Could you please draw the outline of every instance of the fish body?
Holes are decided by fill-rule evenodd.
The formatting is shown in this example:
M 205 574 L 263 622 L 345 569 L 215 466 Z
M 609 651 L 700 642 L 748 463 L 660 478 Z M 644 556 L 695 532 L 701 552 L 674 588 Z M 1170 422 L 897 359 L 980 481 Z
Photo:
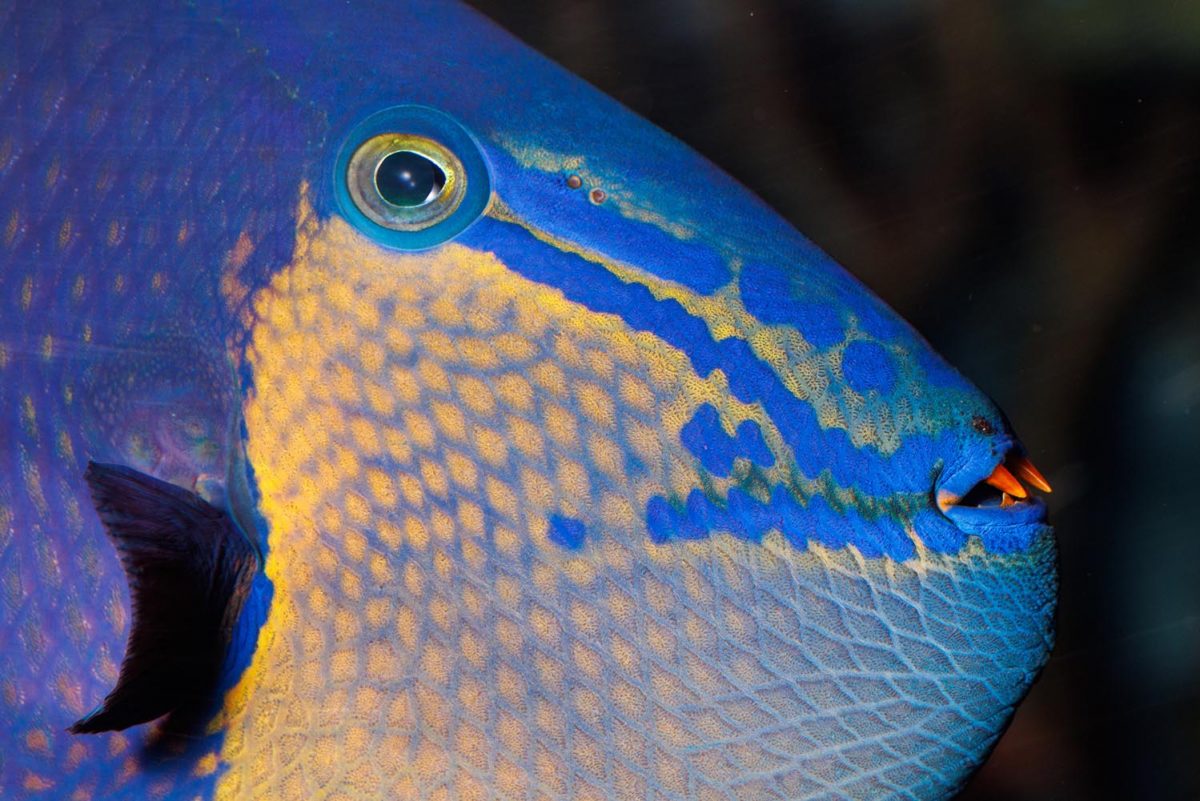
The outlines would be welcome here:
M 0 15 L 0 586 L 0 796 L 7 798 L 390 798 L 587 799 L 948 798 L 982 762 L 1049 654 L 1056 588 L 1053 539 L 1042 505 L 1016 480 L 1039 481 L 1001 412 L 888 308 L 748 192 L 687 148 L 525 47 L 469 9 L 452 3 L 188 4 L 10 3 Z M 153 567 L 131 568 L 129 530 L 187 529 L 200 542 L 236 543 L 237 581 L 221 617 L 210 708 L 185 728 L 156 722 L 93 735 L 67 732 L 111 727 L 113 684 L 135 686 L 125 643 L 141 617 L 164 623 Z M 387 189 L 378 176 L 394 154 L 410 154 Z M 409 202 L 402 193 L 424 179 L 432 200 Z

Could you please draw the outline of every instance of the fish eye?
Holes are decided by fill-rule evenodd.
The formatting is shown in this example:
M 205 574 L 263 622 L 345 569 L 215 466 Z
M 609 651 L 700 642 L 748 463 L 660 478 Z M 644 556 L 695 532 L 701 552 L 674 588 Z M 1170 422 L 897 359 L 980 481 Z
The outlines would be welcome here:
M 433 139 L 412 134 L 386 133 L 372 137 L 360 145 L 351 156 L 346 177 L 349 193 L 357 208 L 370 220 L 387 229 L 410 232 L 423 230 L 452 215 L 460 205 L 465 194 L 467 179 L 463 165 L 453 152 Z
M 455 236 L 483 213 L 490 197 L 490 176 L 481 152 L 469 133 L 450 117 L 429 107 L 399 106 L 373 114 L 349 132 L 335 168 L 336 193 L 343 215 L 361 230 L 387 246 L 405 250 L 417 250 L 434 246 Z
M 424 206 L 437 200 L 448 182 L 445 170 L 434 160 L 412 150 L 401 150 L 386 155 L 377 165 L 374 177 L 375 187 L 381 199 L 393 206 L 407 208 Z

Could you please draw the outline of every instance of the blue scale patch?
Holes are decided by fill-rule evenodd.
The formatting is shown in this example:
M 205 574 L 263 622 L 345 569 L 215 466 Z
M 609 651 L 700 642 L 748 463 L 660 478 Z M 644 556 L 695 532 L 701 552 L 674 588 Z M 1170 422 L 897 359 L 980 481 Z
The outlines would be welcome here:
M 580 550 L 585 543 L 586 531 L 584 523 L 577 519 L 555 514 L 549 517 L 549 528 L 548 539 L 558 545 L 569 550 L 576 551 Z
M 856 340 L 849 343 L 843 350 L 841 361 L 842 374 L 849 386 L 857 392 L 864 394 L 871 390 L 886 394 L 891 392 L 897 380 L 897 370 L 891 355 L 878 343 L 868 341 Z
M 818 347 L 828 347 L 842 342 L 845 336 L 846 326 L 835 305 L 828 303 L 813 303 L 794 296 L 790 286 L 791 279 L 773 266 L 759 262 L 751 262 L 744 265 L 740 273 L 738 287 L 745 308 L 764 324 L 796 326 L 807 341 Z
M 792 318 L 804 321 L 801 333 L 806 340 L 818 348 L 828 348 L 841 343 L 844 339 L 846 334 L 844 326 L 839 317 L 839 310 L 830 304 L 812 303 L 799 303 L 792 309 Z
M 814 249 L 812 269 L 781 270 L 776 266 L 760 262 L 749 262 L 742 268 L 739 278 L 739 289 L 746 309 L 763 323 L 796 326 L 807 340 L 820 347 L 838 343 L 848 325 L 837 313 L 830 315 L 825 309 L 849 309 L 859 329 L 878 339 L 896 339 L 912 337 L 912 332 L 886 305 L 852 277 L 835 268 L 824 254 Z M 814 298 L 828 298 L 829 304 L 813 303 Z
M 680 438 L 685 447 L 697 457 L 705 468 L 714 475 L 724 477 L 730 476 L 735 458 L 745 458 L 763 467 L 771 467 L 775 461 L 762 436 L 761 430 L 756 422 L 747 420 L 739 424 L 733 437 L 727 434 L 721 423 L 718 411 L 711 404 L 703 404 L 681 431 Z
M 714 500 L 699 489 L 692 490 L 682 504 L 657 495 L 647 504 L 647 523 L 652 542 L 663 544 L 673 541 L 701 540 L 721 531 L 742 540 L 759 543 L 769 530 L 778 530 L 796 549 L 805 550 L 811 540 L 835 549 L 853 544 L 867 557 L 888 556 L 899 561 L 914 556 L 914 545 L 899 521 L 883 514 L 869 521 L 853 509 L 834 509 L 822 496 L 815 496 L 803 503 L 785 487 L 777 486 L 765 503 L 739 488 L 731 489 L 724 503 Z

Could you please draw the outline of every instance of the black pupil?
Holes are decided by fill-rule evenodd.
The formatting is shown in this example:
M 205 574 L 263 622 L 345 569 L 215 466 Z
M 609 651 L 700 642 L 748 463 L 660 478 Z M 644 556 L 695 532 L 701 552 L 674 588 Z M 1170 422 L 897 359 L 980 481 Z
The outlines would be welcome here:
M 375 176 L 376 187 L 381 197 L 390 204 L 402 207 L 414 207 L 423 205 L 436 198 L 444 186 L 446 177 L 443 171 L 436 163 L 422 155 L 411 151 L 399 151 L 389 155 L 380 163 Z

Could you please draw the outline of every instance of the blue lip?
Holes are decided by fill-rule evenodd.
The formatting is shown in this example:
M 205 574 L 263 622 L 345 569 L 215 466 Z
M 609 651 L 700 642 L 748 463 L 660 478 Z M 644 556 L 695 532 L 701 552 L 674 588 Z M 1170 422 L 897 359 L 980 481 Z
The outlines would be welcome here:
M 960 498 L 989 476 L 995 470 L 996 466 L 1003 463 L 1015 444 L 1011 437 L 1004 436 L 995 438 L 988 446 L 974 449 L 974 453 L 966 453 L 958 460 L 946 465 L 935 483 L 934 490 L 935 496 L 946 491 Z
M 959 501 L 974 488 L 989 477 L 998 465 L 1003 464 L 1010 451 L 1019 447 L 1013 440 L 1006 438 L 995 442 L 986 458 L 968 458 L 958 464 L 949 466 L 934 484 L 933 497 L 938 510 L 956 526 L 968 535 L 1008 534 L 1013 535 L 1039 529 L 1045 525 L 1047 517 L 1046 505 L 1041 499 L 1032 496 L 1002 507 L 998 501 L 979 505 L 961 505 Z
M 967 533 L 980 533 L 984 530 L 994 530 L 998 528 L 1021 528 L 1043 524 L 1047 516 L 1045 503 L 1038 498 L 1030 497 L 1007 507 L 993 506 L 951 506 L 943 511 L 944 515 Z

